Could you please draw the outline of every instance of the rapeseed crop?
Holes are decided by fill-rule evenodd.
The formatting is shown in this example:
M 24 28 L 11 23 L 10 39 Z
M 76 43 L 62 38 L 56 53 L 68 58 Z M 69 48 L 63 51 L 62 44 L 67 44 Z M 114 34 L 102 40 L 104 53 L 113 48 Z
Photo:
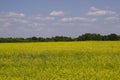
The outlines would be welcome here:
M 118 41 L 85 41 L 83 42 L 54 42 L 28 43 L 1 43 L 0 46 L 0 80 L 120 80 L 120 42 Z

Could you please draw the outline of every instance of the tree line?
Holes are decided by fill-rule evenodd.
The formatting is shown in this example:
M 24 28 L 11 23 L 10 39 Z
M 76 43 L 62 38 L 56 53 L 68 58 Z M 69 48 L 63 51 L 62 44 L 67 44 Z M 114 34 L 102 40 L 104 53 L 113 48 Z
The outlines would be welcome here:
M 102 35 L 94 33 L 86 33 L 84 34 L 79 36 L 75 38 L 63 36 L 57 36 L 49 38 L 38 37 L 32 36 L 34 37 L 24 38 L 11 38 L 13 37 L 5 38 L 0 38 L 0 42 L 2 43 L 3 42 L 51 42 L 66 41 L 120 41 L 120 35 L 119 35 L 112 33 L 108 35 Z

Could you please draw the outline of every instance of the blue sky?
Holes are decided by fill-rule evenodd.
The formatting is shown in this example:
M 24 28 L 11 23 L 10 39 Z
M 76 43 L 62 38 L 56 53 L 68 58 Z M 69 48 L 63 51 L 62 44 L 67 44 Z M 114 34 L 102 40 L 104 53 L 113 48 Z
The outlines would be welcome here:
M 93 33 L 108 34 L 113 33 L 120 34 L 120 0 L 0 0 L 0 37 L 29 37 L 34 36 L 49 37 L 58 35 L 69 36 L 75 37 L 85 33 Z

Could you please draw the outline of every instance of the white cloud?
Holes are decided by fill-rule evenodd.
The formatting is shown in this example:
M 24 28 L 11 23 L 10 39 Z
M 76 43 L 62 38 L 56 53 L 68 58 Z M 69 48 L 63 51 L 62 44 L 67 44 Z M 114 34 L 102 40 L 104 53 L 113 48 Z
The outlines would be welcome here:
M 40 26 L 45 26 L 47 24 L 39 23 L 32 22 L 34 23 L 29 23 L 29 26 L 37 27 Z
M 2 25 L 5 27 L 6 27 L 13 25 L 9 22 L 6 22 Z
M 14 18 L 13 17 L 12 22 L 22 23 L 26 24 L 29 23 L 29 20 L 24 18 L 25 19 Z
M 89 12 L 86 14 L 89 16 L 117 16 L 117 13 L 115 11 L 105 10 L 100 9 L 93 7 L 91 7 Z
M 20 23 L 28 23 L 27 17 L 24 16 L 26 15 L 22 13 L 8 12 L 0 12 L 0 22 L 4 23 L 8 22 L 9 23 L 17 23 L 15 22 Z
M 0 18 L 0 22 L 3 22 L 7 20 L 3 18 Z
M 62 11 L 53 11 L 49 14 L 52 16 L 64 16 L 65 13 Z
M 31 19 L 28 18 L 30 17 L 26 17 L 25 14 L 21 13 L 9 12 L 0 12 L 0 22 L 4 25 L 2 26 L 7 27 L 15 24 L 19 24 L 19 23 L 23 25 L 32 26 L 44 26 L 47 25 L 39 22 L 32 21 Z M 43 18 L 39 17 L 35 17 L 35 19 L 46 20 L 52 20 L 55 18 L 51 17 L 41 17 Z
M 24 17 L 26 16 L 22 13 L 18 13 L 10 12 L 9 15 L 11 17 Z
M 40 20 L 44 21 L 51 20 L 55 20 L 55 18 L 53 17 L 40 17 L 39 16 L 31 18 L 34 20 Z
M 68 18 L 62 18 L 61 21 L 64 22 L 95 22 L 97 20 L 94 18 L 87 18 L 75 17 L 70 17 Z
M 111 17 L 108 17 L 104 19 L 106 20 L 120 20 L 120 18 L 115 16 Z
M 9 12 L 1 12 L 0 15 L 0 17 L 7 18 L 5 17 L 9 18 L 7 17 L 11 18 L 18 17 L 20 18 L 21 17 L 25 17 L 25 14 L 21 13 Z

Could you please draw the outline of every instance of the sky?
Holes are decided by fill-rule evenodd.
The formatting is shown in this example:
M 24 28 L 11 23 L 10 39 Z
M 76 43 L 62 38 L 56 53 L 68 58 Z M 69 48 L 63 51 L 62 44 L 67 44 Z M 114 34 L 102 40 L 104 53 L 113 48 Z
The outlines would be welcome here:
M 65 36 L 76 37 L 85 33 L 96 33 L 100 34 L 105 35 L 112 33 L 120 34 L 120 0 L 0 0 L 0 37 L 33 37 L 31 36 L 44 37 L 63 36 Z

